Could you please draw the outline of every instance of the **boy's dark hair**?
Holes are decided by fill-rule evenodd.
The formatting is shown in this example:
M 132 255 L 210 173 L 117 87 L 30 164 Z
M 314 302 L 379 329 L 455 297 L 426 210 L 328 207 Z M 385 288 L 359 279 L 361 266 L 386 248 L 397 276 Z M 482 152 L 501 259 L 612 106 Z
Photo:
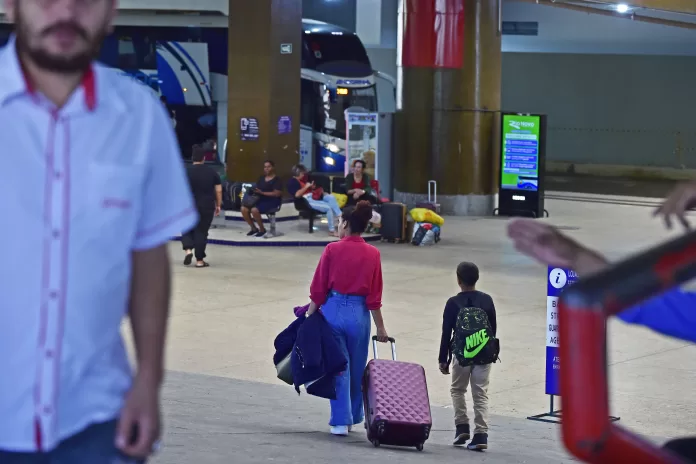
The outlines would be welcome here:
M 275 167 L 275 163 L 271 160 L 265 160 L 264 163 L 265 165 L 266 163 L 271 165 L 271 167 Z
M 205 159 L 206 152 L 202 146 L 198 145 L 194 145 L 192 151 L 192 161 L 198 163 L 203 162 Z
M 477 266 L 473 263 L 469 262 L 461 262 L 458 266 L 456 272 L 459 283 L 464 285 L 468 287 L 474 287 L 479 279 L 479 270 Z

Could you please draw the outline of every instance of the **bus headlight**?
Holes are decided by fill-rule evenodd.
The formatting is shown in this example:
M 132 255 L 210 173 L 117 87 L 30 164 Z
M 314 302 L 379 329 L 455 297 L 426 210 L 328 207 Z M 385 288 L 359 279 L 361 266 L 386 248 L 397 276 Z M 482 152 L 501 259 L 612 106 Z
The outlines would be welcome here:
M 324 157 L 324 161 L 327 165 L 331 166 L 335 165 L 335 161 L 333 158 L 326 156 L 328 157 Z
M 334 143 L 330 143 L 326 145 L 326 149 L 327 149 L 333 153 L 338 153 L 340 152 L 340 148 L 335 144 Z

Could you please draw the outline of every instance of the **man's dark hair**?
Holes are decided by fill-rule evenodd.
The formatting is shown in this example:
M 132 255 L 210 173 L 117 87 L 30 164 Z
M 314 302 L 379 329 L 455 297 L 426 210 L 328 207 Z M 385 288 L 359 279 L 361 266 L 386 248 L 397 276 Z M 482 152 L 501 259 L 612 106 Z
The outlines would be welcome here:
M 468 287 L 474 287 L 479 279 L 479 270 L 477 266 L 473 263 L 469 262 L 461 262 L 458 266 L 456 272 L 459 283 Z
M 275 163 L 273 161 L 269 160 L 265 160 L 264 163 L 265 164 L 269 164 L 273 167 L 275 167 Z
M 204 162 L 205 158 L 206 152 L 202 146 L 198 145 L 194 145 L 192 151 L 192 161 L 196 163 Z

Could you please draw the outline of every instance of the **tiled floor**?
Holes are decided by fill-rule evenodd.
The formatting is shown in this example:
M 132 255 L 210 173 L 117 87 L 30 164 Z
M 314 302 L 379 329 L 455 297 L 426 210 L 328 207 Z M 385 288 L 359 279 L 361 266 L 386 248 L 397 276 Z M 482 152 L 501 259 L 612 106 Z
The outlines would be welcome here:
M 544 345 L 546 316 L 544 268 L 517 254 L 505 237 L 506 219 L 447 218 L 440 244 L 432 248 L 377 243 L 382 255 L 385 285 L 384 315 L 389 333 L 397 339 L 400 359 L 422 363 L 427 370 L 431 400 L 434 406 L 436 431 L 423 454 L 409 451 L 373 450 L 360 434 L 342 442 L 325 436 L 328 405 L 323 401 L 298 395 L 277 381 L 271 361 L 274 336 L 291 321 L 291 307 L 307 302 L 308 286 L 322 248 L 268 248 L 211 246 L 209 250 L 210 269 L 183 268 L 178 260 L 183 257 L 177 244 L 170 245 L 175 259 L 173 305 L 168 350 L 168 366 L 171 372 L 164 396 L 168 428 L 165 437 L 165 450 L 156 463 L 352 462 L 382 462 L 386 458 L 406 462 L 454 463 L 463 461 L 496 463 L 529 462 L 566 462 L 557 435 L 558 427 L 526 421 L 524 417 L 545 411 L 549 404 L 544 392 Z M 448 380 L 436 368 L 442 311 L 446 299 L 457 291 L 454 269 L 461 260 L 475 261 L 483 272 L 479 288 L 492 294 L 497 306 L 503 363 L 495 365 L 490 392 L 492 418 L 491 449 L 484 455 L 453 450 L 447 444 L 452 430 Z M 622 417 L 621 424 L 656 439 L 692 433 L 696 430 L 696 347 L 617 322 L 609 324 L 613 413 Z M 672 236 L 650 214 L 655 200 L 631 199 L 615 205 L 597 197 L 574 193 L 546 202 L 551 215 L 548 221 L 564 227 L 576 238 L 601 250 L 617 259 Z

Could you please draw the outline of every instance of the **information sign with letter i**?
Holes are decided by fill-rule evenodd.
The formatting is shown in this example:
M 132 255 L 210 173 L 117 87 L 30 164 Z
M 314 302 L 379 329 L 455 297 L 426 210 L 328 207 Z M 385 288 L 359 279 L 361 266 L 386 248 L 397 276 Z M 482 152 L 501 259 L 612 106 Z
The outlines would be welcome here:
M 560 387 L 559 374 L 560 368 L 558 318 L 558 300 L 564 288 L 573 284 L 577 279 L 577 275 L 574 271 L 550 267 L 548 270 L 547 293 L 546 342 L 546 348 L 545 393 L 548 395 L 560 396 Z
M 578 280 L 578 275 L 572 270 L 549 266 L 546 279 L 547 293 L 545 365 L 545 393 L 550 397 L 550 408 L 548 412 L 528 417 L 529 420 L 553 423 L 561 423 L 561 411 L 554 408 L 554 398 L 560 395 L 560 370 L 562 366 L 559 351 L 558 301 L 563 291 Z M 609 416 L 611 421 L 618 421 L 618 417 Z
M 545 393 L 550 396 L 550 410 L 546 413 L 528 417 L 528 419 L 538 421 L 556 423 L 560 422 L 560 411 L 554 410 L 554 397 L 560 395 L 560 379 L 559 375 L 561 366 L 559 351 L 558 308 L 558 300 L 563 290 L 577 281 L 577 275 L 574 271 L 555 267 L 549 267 L 547 275 L 546 322 L 545 383 Z

